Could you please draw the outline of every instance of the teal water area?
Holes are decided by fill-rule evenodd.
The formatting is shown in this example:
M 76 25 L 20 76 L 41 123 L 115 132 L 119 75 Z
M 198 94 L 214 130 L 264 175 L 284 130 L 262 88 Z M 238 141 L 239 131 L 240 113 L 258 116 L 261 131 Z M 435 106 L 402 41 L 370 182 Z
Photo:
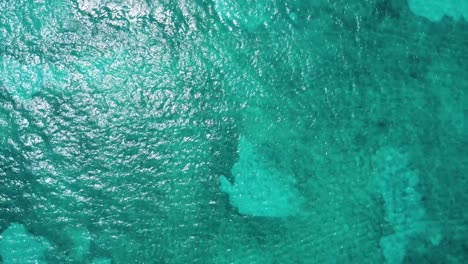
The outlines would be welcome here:
M 350 0 L 237 0 L 153 1 L 149 0 L 0 0 L 0 264 L 44 263 L 214 263 L 264 264 L 313 263 L 468 263 L 468 135 L 466 126 L 468 78 L 468 3 L 464 0 Z

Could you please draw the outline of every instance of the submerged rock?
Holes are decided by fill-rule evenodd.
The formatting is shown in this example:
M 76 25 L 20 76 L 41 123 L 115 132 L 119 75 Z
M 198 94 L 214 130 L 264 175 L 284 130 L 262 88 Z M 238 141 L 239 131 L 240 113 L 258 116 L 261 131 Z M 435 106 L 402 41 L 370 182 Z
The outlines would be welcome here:
M 28 232 L 23 225 L 17 223 L 13 223 L 0 235 L 0 254 L 3 260 L 3 264 L 11 264 L 20 263 L 24 264 L 33 263 L 48 263 L 43 258 L 46 251 L 50 246 L 48 241 L 42 238 L 36 237 Z
M 410 169 L 408 157 L 394 148 L 381 148 L 373 158 L 376 175 L 376 187 L 382 198 L 385 204 L 385 221 L 393 228 L 394 233 L 381 238 L 380 245 L 387 263 L 392 264 L 404 263 L 403 262 L 409 244 L 414 241 L 428 241 L 433 245 L 438 245 L 442 238 L 439 229 L 434 226 L 428 217 L 422 201 L 422 195 L 418 192 L 419 175 L 417 171 Z
M 253 145 L 242 137 L 239 144 L 239 149 L 240 157 L 237 163 L 233 166 L 232 171 L 234 179 L 234 184 L 232 184 L 224 177 L 221 178 L 221 189 L 229 195 L 231 204 L 237 208 L 241 214 L 254 216 L 275 217 L 283 217 L 295 215 L 299 212 L 302 199 L 298 191 L 294 185 L 294 179 L 289 175 L 284 175 L 276 168 L 274 163 L 267 161 L 257 153 Z
M 75 260 L 79 261 L 83 261 L 89 253 L 91 241 L 91 235 L 87 229 L 85 228 L 74 228 L 76 229 L 71 229 L 67 230 L 67 233 L 70 238 L 72 242 L 73 247 L 71 253 L 71 257 Z
M 408 4 L 411 11 L 415 14 L 426 18 L 434 22 L 440 21 L 444 16 L 448 16 L 455 20 L 464 19 L 468 21 L 468 1 L 462 0 L 454 0 L 450 1 L 446 0 L 408 0 Z

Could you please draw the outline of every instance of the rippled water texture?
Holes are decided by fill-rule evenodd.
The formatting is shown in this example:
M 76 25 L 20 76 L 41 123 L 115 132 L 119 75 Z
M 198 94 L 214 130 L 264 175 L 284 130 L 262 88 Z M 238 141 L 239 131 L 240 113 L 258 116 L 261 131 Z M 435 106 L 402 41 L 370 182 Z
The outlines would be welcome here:
M 285 0 L 199 0 L 183 1 L 161 0 L 0 0 L 0 255 L 2 264 L 45 263 L 204 263 L 278 263 L 391 263 L 466 263 L 468 253 L 468 135 L 466 127 L 468 76 L 468 3 L 464 0 Z

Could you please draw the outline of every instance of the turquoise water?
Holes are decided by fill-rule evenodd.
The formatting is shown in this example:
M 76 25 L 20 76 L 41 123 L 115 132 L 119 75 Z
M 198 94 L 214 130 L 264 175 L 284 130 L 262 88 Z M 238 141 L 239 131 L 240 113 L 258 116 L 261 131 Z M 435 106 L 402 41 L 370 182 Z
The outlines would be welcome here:
M 116 0 L 0 0 L 0 263 L 126 263 L 360 263 L 466 263 L 468 256 L 468 136 L 466 125 L 468 78 L 468 5 L 467 1 L 431 0 L 312 0 L 194 0 L 190 1 Z

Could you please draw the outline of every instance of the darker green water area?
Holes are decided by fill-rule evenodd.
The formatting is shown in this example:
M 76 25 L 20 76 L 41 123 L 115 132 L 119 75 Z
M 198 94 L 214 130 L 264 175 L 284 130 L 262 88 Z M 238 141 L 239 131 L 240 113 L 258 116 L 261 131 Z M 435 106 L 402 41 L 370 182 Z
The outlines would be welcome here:
M 466 126 L 468 78 L 468 5 L 462 0 L 454 7 L 442 0 L 336 0 L 238 0 L 155 1 L 151 0 L 0 0 L 0 263 L 89 263 L 98 264 L 121 263 L 281 263 L 466 263 L 468 256 L 468 135 Z

